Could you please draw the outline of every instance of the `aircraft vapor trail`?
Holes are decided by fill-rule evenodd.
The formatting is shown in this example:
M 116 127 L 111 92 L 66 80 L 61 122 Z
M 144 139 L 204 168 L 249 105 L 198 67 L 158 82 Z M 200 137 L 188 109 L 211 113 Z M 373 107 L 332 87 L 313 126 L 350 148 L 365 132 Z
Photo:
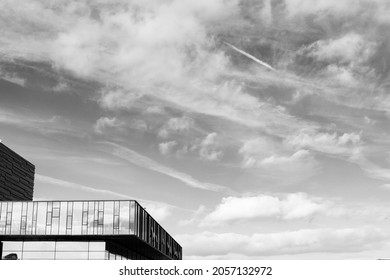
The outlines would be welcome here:
M 256 62 L 270 70 L 276 72 L 277 70 L 275 69 L 270 65 L 262 61 L 250 54 L 249 54 L 242 50 L 226 42 L 222 42 L 234 50 L 242 54 Z

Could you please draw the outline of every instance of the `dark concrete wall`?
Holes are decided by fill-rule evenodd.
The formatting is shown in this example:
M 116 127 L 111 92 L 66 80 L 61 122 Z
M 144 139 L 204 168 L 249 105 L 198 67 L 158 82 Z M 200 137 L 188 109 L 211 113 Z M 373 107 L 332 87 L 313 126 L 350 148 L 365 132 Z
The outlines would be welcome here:
M 4 145 L 5 144 L 0 143 L 0 201 L 20 200 L 24 201 L 29 200 L 31 201 L 33 197 L 34 177 L 35 170 L 35 166 L 19 155 Z

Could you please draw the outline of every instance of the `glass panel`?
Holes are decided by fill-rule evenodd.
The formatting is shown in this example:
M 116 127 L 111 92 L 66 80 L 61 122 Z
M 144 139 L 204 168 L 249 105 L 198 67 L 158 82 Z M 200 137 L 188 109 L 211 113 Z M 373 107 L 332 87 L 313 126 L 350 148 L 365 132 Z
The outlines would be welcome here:
M 21 221 L 21 233 L 24 234 L 25 234 L 27 221 L 25 220 L 27 220 L 26 216 L 22 216 Z
M 66 233 L 67 214 L 67 202 L 61 202 L 60 220 L 59 233 L 61 235 L 65 235 Z
M 32 220 L 33 218 L 32 227 L 32 234 L 36 235 L 37 221 L 37 216 L 38 204 L 37 202 L 33 202 L 33 215 Z
M 6 225 L 11 225 L 12 219 L 12 212 L 7 212 L 6 217 Z
M 1 203 L 0 201 L 0 208 L 1 206 L 0 215 L 0 234 L 5 234 L 6 217 L 6 213 L 7 203 Z
M 57 242 L 56 250 L 57 252 L 60 251 L 64 252 L 69 251 L 75 252 L 78 251 L 83 251 L 87 252 L 88 250 L 88 246 L 89 246 L 88 242 L 72 242 L 68 241 L 70 242 Z
M 23 242 L 14 242 L 7 241 L 3 242 L 3 250 L 6 251 L 21 251 L 23 247 Z
M 52 221 L 52 212 L 47 212 L 46 223 L 46 225 L 51 225 Z
M 91 201 L 89 202 L 88 215 L 88 234 L 94 234 L 93 230 L 95 229 L 93 227 L 94 223 L 94 210 L 95 202 Z
M 67 202 L 67 211 L 68 215 L 71 215 L 73 211 L 73 202 Z
M 67 216 L 66 227 L 67 229 L 71 229 L 72 227 L 72 216 Z
M 73 207 L 73 220 L 72 231 L 72 235 L 81 235 L 81 231 L 82 213 L 82 202 L 74 202 Z
M 27 215 L 27 202 L 23 202 L 22 205 L 22 215 L 25 216 Z
M 53 215 L 52 213 L 53 217 L 59 217 L 60 213 L 60 209 L 58 208 L 53 208 Z
M 89 252 L 89 259 L 92 260 L 104 260 L 105 258 L 105 251 L 100 251 L 102 252 Z
M 58 235 L 59 229 L 59 218 L 53 218 L 52 221 L 52 234 L 54 235 Z
M 25 252 L 27 251 L 23 252 L 23 256 L 22 259 L 27 260 L 35 260 L 33 259 L 40 260 L 54 260 L 54 256 L 55 252 Z
M 114 229 L 118 229 L 119 227 L 119 216 L 114 216 L 114 224 L 113 225 Z
M 22 214 L 22 203 L 18 202 L 14 202 L 12 214 L 11 233 L 12 234 L 20 234 L 21 212 Z
M 46 227 L 46 219 L 47 203 L 45 202 L 38 202 L 37 217 L 37 234 L 40 235 L 45 235 Z
M 113 201 L 105 201 L 104 204 L 104 230 L 103 234 L 104 234 L 108 235 L 113 234 L 113 211 L 114 205 Z
M 134 201 L 130 201 L 130 209 L 129 224 L 130 232 L 128 233 L 133 234 L 134 234 L 135 230 L 135 225 L 134 221 L 135 217 L 135 203 Z
M 56 260 L 88 260 L 88 252 L 58 252 L 57 250 L 55 257 Z
M 32 234 L 32 228 L 33 212 L 33 202 L 28 202 L 27 205 L 27 217 L 26 230 L 26 234 Z
M 118 215 L 119 213 L 119 201 L 114 201 L 114 215 Z
M 103 221 L 104 216 L 104 212 L 103 211 L 99 211 L 98 214 L 98 225 L 103 225 L 104 223 L 104 219 Z
M 129 201 L 120 201 L 120 218 L 119 233 L 122 234 L 129 234 L 130 230 L 129 218 L 130 212 L 130 208 Z
M 105 246 L 106 246 L 105 242 L 89 242 L 89 251 L 103 251 L 105 250 Z
M 48 212 L 52 212 L 52 210 L 53 202 L 47 202 L 47 210 Z
M 87 225 L 88 223 L 88 213 L 87 211 L 83 211 L 82 214 L 82 223 L 83 225 Z
M 29 242 L 24 242 L 24 246 L 23 249 L 25 252 L 28 251 L 54 251 L 55 249 L 55 242 L 51 241 L 33 241 Z

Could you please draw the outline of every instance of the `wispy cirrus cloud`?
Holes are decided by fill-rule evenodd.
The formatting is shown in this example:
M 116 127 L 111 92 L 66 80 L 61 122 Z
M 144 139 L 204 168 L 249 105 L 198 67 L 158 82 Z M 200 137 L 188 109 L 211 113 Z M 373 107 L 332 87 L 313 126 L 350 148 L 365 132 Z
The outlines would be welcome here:
M 102 142 L 102 150 L 110 153 L 115 156 L 123 159 L 133 164 L 162 174 L 175 179 L 181 182 L 190 187 L 204 190 L 213 191 L 220 191 L 224 192 L 231 190 L 227 187 L 211 183 L 203 182 L 197 180 L 188 174 L 181 172 L 169 167 L 163 165 L 157 162 L 156 161 L 138 153 L 135 151 L 117 144 L 108 142 Z

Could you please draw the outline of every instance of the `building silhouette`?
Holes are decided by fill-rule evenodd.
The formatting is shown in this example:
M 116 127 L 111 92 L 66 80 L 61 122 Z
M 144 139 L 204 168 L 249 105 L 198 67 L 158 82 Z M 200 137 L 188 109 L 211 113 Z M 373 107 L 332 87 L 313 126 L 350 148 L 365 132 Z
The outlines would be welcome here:
M 0 259 L 74 259 L 78 260 L 97 259 L 182 259 L 182 248 L 153 218 L 136 200 L 95 200 L 53 201 L 33 201 L 34 176 L 35 166 L 4 145 L 0 142 Z

